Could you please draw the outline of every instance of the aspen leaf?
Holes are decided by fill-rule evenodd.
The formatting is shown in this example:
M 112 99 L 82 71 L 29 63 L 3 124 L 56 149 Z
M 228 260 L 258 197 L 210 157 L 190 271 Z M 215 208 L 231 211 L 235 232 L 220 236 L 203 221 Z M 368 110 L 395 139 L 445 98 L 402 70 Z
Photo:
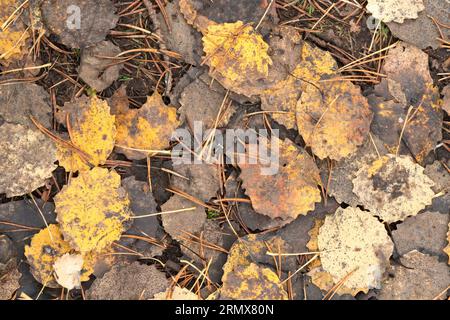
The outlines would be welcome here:
M 384 281 L 382 289 L 378 296 L 378 300 L 432 300 L 436 298 L 440 300 L 447 298 L 445 292 L 450 284 L 450 276 L 449 267 L 444 263 L 439 261 L 438 257 L 425 254 L 415 250 L 401 256 L 399 264 L 393 266 L 390 271 L 393 276 L 388 278 Z
M 175 107 L 165 105 L 159 93 L 155 92 L 152 96 L 148 97 L 147 102 L 139 109 L 130 109 L 124 105 L 116 109 L 116 119 L 117 131 L 116 142 L 118 151 L 124 154 L 130 159 L 137 160 L 146 158 L 148 153 L 136 151 L 132 149 L 149 150 L 162 150 L 169 147 L 170 139 L 173 132 L 180 124 L 177 118 Z
M 246 193 L 251 199 L 253 207 L 257 212 L 273 218 L 279 217 L 284 219 L 291 218 L 295 218 L 300 215 L 305 215 L 310 211 L 314 210 L 315 203 L 321 201 L 321 193 L 318 187 L 321 183 L 319 171 L 313 160 L 307 152 L 293 144 L 289 139 L 279 142 L 279 167 L 278 172 L 273 175 L 261 175 L 262 164 L 239 164 L 241 171 L 240 178 L 244 181 L 242 185 Z
M 194 293 L 186 288 L 182 288 L 178 286 L 176 286 L 172 289 L 168 288 L 165 292 L 163 292 L 155 294 L 153 300 L 200 300 L 198 296 Z
M 68 115 L 70 127 L 70 136 L 72 143 L 87 155 L 88 159 L 84 159 L 76 152 L 66 148 L 64 145 L 58 144 L 58 156 L 60 165 L 68 171 L 72 172 L 89 170 L 90 165 L 96 166 L 104 164 L 111 153 L 114 147 L 116 133 L 115 120 L 115 116 L 110 115 L 110 108 L 107 102 L 95 97 L 84 97 L 80 98 L 73 103 L 66 104 L 62 113 Z
M 318 237 L 320 229 L 324 222 L 324 219 L 316 219 L 314 225 L 314 227 L 307 233 L 310 237 L 310 239 L 306 246 L 310 252 L 318 252 L 319 250 L 318 241 Z M 310 270 L 317 268 L 321 266 L 320 259 L 320 257 L 318 257 L 310 263 L 307 267 Z
M 368 0 L 368 3 L 366 9 L 376 18 L 384 22 L 389 22 L 394 21 L 399 23 L 403 23 L 405 19 L 415 19 L 418 17 L 418 13 L 424 10 L 423 0 Z
M 448 264 L 450 264 L 450 222 L 448 226 L 447 241 L 448 245 L 444 248 L 444 251 L 448 256 L 449 257 Z
M 39 131 L 32 130 L 23 125 L 6 123 L 0 126 L 0 193 L 6 193 L 7 197 L 21 196 L 32 192 L 45 184 L 46 179 L 50 178 L 54 169 L 57 167 L 54 163 L 56 160 L 56 150 L 52 141 Z
M 327 81 L 319 84 L 318 87 L 310 85 L 306 88 L 297 104 L 296 112 L 298 129 L 308 146 L 310 146 L 314 154 L 323 159 L 328 157 L 334 160 L 339 160 L 349 156 L 357 150 L 358 146 L 362 145 L 368 134 L 372 117 L 372 113 L 369 108 L 366 98 L 362 96 L 360 88 L 349 82 L 343 81 Z
M 81 284 L 81 274 L 83 266 L 83 259 L 82 255 L 78 254 L 64 254 L 64 255 L 56 259 L 53 265 L 53 270 L 54 268 L 56 282 L 66 289 L 71 290 L 75 288 L 79 288 Z
M 248 266 L 239 266 L 232 272 L 225 274 L 223 278 L 223 285 L 219 292 L 222 299 L 243 300 L 287 300 L 288 297 L 286 292 L 280 284 L 280 280 L 276 273 L 269 268 L 263 267 L 251 262 Z
M 384 221 L 390 223 L 398 221 L 402 221 L 409 216 L 415 215 L 427 206 L 431 204 L 434 193 L 432 189 L 434 182 L 424 174 L 424 168 L 413 162 L 409 156 L 402 156 L 396 157 L 392 155 L 387 155 L 360 168 L 353 182 L 354 187 L 353 192 L 358 196 L 365 208 L 369 209 L 371 213 L 378 216 Z
M 95 44 L 103 40 L 116 25 L 119 18 L 115 13 L 115 8 L 113 3 L 109 0 L 88 1 L 82 0 L 44 0 L 41 6 L 42 18 L 47 30 L 59 36 L 62 43 L 67 46 L 73 48 L 84 48 Z
M 344 283 L 347 288 L 354 289 L 365 288 L 363 289 L 380 288 L 382 278 L 386 268 L 389 264 L 389 259 L 393 252 L 394 246 L 385 229 L 383 224 L 369 213 L 356 208 L 349 207 L 345 209 L 338 208 L 334 215 L 327 216 L 323 225 L 320 229 L 318 237 L 318 244 L 321 254 L 321 262 L 324 270 L 330 273 L 335 283 L 346 279 Z
M 89 171 L 81 172 L 77 178 L 73 178 L 55 197 L 55 204 L 57 215 L 57 219 L 61 226 L 61 230 L 65 238 L 71 245 L 75 249 L 83 253 L 91 251 L 100 251 L 118 239 L 125 230 L 125 222 L 130 219 L 129 201 L 127 193 L 120 185 L 120 176 L 114 171 L 96 167 Z
M 348 294 L 354 296 L 356 296 L 359 292 L 363 292 L 367 293 L 369 289 L 365 288 L 358 288 L 354 289 L 346 287 L 345 282 L 336 290 L 337 284 L 330 273 L 325 271 L 321 266 L 317 266 L 310 271 L 309 270 L 308 275 L 311 279 L 312 283 L 319 288 L 324 292 L 329 292 L 334 289 L 338 295 L 344 295 Z
M 14 21 L 4 30 L 1 30 L 0 35 L 0 64 L 8 66 L 13 61 L 21 59 L 26 53 L 28 49 L 26 45 L 29 37 L 29 34 L 25 26 L 19 18 Z M 0 0 L 0 25 L 4 24 L 12 15 L 20 4 L 17 0 Z
M 54 265 L 57 260 L 64 255 L 70 253 L 72 249 L 69 243 L 65 241 L 58 225 L 52 224 L 47 228 L 43 229 L 38 233 L 32 237 L 30 245 L 25 247 L 25 256 L 30 266 L 30 271 L 36 280 L 47 287 L 54 288 L 60 287 L 54 276 Z M 80 276 L 80 281 L 87 281 L 92 272 L 91 268 L 84 268 L 87 265 L 84 265 Z

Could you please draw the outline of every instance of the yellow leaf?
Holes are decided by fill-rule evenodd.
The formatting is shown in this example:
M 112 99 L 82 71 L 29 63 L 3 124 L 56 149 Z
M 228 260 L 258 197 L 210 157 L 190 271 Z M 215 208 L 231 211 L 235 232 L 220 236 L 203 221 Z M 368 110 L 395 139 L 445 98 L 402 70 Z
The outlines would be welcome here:
M 7 65 L 13 60 L 21 59 L 27 51 L 25 47 L 29 35 L 25 28 L 25 25 L 18 18 L 9 25 L 7 29 L 0 31 L 0 63 Z M 11 16 L 19 5 L 16 0 L 0 0 L 0 25 L 6 22 Z
M 66 254 L 70 253 L 72 249 L 69 243 L 65 241 L 58 225 L 54 224 L 34 235 L 29 246 L 25 246 L 25 256 L 31 268 L 30 270 L 36 280 L 47 287 L 55 288 L 59 286 L 54 277 L 54 271 L 53 267 L 58 258 L 59 258 Z M 87 281 L 92 273 L 93 269 L 87 267 L 86 261 L 79 281 Z
M 287 300 L 288 296 L 286 292 L 280 284 L 280 280 L 276 273 L 271 270 L 272 269 L 262 267 L 254 263 L 251 263 L 246 266 L 239 266 L 232 272 L 225 274 L 223 278 L 223 286 L 220 290 L 221 298 L 239 300 Z
M 308 146 L 310 146 L 314 154 L 323 159 L 328 157 L 334 160 L 339 160 L 349 156 L 358 150 L 358 146 L 362 145 L 369 132 L 373 114 L 370 110 L 366 98 L 362 96 L 360 88 L 349 82 L 341 81 L 328 81 L 315 85 L 308 85 L 297 104 L 297 108 L 296 112 L 298 129 Z
M 318 240 L 319 231 L 324 222 L 324 219 L 317 219 L 314 221 L 314 225 L 313 227 L 308 233 L 310 237 L 310 241 L 306 244 L 306 246 L 310 252 L 317 252 L 319 251 Z M 310 263 L 307 267 L 310 270 L 321 266 L 320 257 L 318 257 Z
M 68 104 L 64 107 L 64 111 L 69 117 L 70 128 L 69 132 L 72 143 L 82 151 L 86 153 L 89 159 L 84 159 L 77 153 L 69 149 L 62 145 L 58 144 L 58 158 L 60 163 L 67 171 L 72 172 L 89 170 L 89 165 L 96 166 L 104 164 L 114 148 L 116 132 L 115 121 L 115 116 L 110 115 L 110 108 L 107 102 L 100 99 L 94 96 L 90 98 L 86 97 L 80 98 L 74 103 Z
M 156 91 L 152 96 L 148 97 L 147 102 L 139 109 L 129 109 L 123 106 L 117 109 L 116 117 L 117 133 L 116 142 L 118 150 L 129 158 L 134 160 L 145 159 L 148 153 L 140 152 L 132 149 L 149 150 L 162 150 L 169 147 L 171 137 L 173 132 L 180 124 L 177 118 L 176 109 L 171 106 L 166 106 L 161 97 Z
M 114 171 L 109 172 L 107 169 L 97 167 L 89 171 L 81 172 L 79 176 L 71 180 L 68 185 L 64 187 L 60 193 L 55 196 L 55 203 L 57 215 L 57 219 L 60 224 L 65 239 L 77 250 L 83 253 L 91 251 L 99 251 L 108 246 L 113 242 L 119 239 L 125 228 L 124 223 L 130 219 L 129 199 L 127 193 L 120 185 L 120 176 Z

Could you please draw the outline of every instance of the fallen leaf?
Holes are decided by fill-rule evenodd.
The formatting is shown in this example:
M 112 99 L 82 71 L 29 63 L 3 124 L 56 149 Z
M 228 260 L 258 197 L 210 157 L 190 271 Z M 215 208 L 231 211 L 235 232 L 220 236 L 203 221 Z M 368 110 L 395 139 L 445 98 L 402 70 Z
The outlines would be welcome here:
M 306 215 L 309 211 L 314 210 L 315 203 L 321 201 L 321 193 L 318 187 L 321 183 L 319 171 L 313 160 L 306 151 L 298 147 L 287 139 L 283 141 L 279 141 L 279 171 L 273 175 L 261 175 L 262 164 L 239 164 L 241 171 L 240 178 L 244 181 L 242 185 L 246 193 L 251 199 L 253 207 L 258 213 L 267 215 L 272 218 L 280 218 L 284 219 L 295 218 L 300 215 Z
M 201 123 L 202 128 L 203 130 L 226 127 L 230 119 L 236 111 L 237 107 L 235 103 L 229 103 L 228 100 L 224 101 L 225 96 L 218 93 L 209 88 L 209 86 L 199 79 L 193 80 L 193 82 L 186 86 L 181 95 L 179 102 L 181 106 L 178 111 L 186 121 L 187 124 L 193 129 L 195 122 Z
M 345 295 L 356 296 L 358 293 L 363 292 L 367 293 L 369 288 L 351 288 L 347 287 L 345 283 L 338 287 L 338 284 L 331 274 L 323 269 L 321 266 L 319 266 L 314 268 L 307 273 L 310 278 L 312 283 L 319 288 L 324 292 L 329 292 L 333 290 L 337 295 Z
M 393 266 L 390 271 L 394 277 L 389 277 L 384 281 L 383 286 L 377 298 L 380 300 L 431 300 L 437 297 L 439 300 L 446 299 L 445 290 L 450 284 L 450 275 L 449 268 L 445 263 L 439 262 L 437 257 L 424 254 L 414 250 L 404 255 L 400 258 L 401 264 Z
M 449 215 L 435 212 L 429 212 L 427 211 L 412 217 L 406 218 L 402 223 L 397 225 L 397 229 L 392 231 L 392 237 L 399 255 L 403 255 L 413 250 L 417 250 L 423 253 L 437 256 L 441 255 L 446 245 L 446 236 L 450 219 Z
M 370 164 L 363 166 L 358 172 L 353 182 L 354 187 L 353 191 L 360 199 L 365 208 L 371 211 L 372 214 L 378 216 L 384 221 L 390 223 L 402 221 L 409 216 L 415 215 L 421 210 L 431 203 L 434 196 L 434 191 L 430 188 L 434 185 L 433 181 L 424 174 L 424 168 L 413 162 L 409 156 L 400 156 L 386 155 Z
M 6 29 L 0 31 L 0 64 L 7 66 L 12 62 L 21 59 L 28 51 L 27 41 L 30 36 L 26 27 L 20 18 L 18 19 L 12 19 L 12 21 Z M 2 25 L 12 16 L 19 4 L 16 0 L 2 0 L 0 4 L 0 25 Z M 12 17 L 18 17 L 17 13 Z
M 442 105 L 443 110 L 449 115 L 450 115 L 450 85 L 448 85 L 442 90 L 442 94 L 444 97 Z
M 116 25 L 119 19 L 115 12 L 115 8 L 113 4 L 110 0 L 89 1 L 81 0 L 44 0 L 41 6 L 42 18 L 45 25 L 48 31 L 59 36 L 61 42 L 65 45 L 72 48 L 85 48 L 104 40 L 109 33 Z
M 47 178 L 51 178 L 53 170 L 57 167 L 54 163 L 56 160 L 56 149 L 52 141 L 39 131 L 35 131 L 19 124 L 14 124 L 6 123 L 0 126 L 0 165 L 0 193 L 6 193 L 7 197 L 21 196 L 32 192 L 45 184 Z
M 331 274 L 335 284 L 345 279 L 344 285 L 351 289 L 362 289 L 380 288 L 383 275 L 386 268 L 389 264 L 389 259 L 393 252 L 394 246 L 385 229 L 383 224 L 369 213 L 356 208 L 349 207 L 345 209 L 338 208 L 334 215 L 327 216 L 323 225 L 320 229 L 318 237 L 318 243 L 321 254 L 320 256 L 323 269 Z
M 431 46 L 434 50 L 441 46 L 442 42 L 437 39 L 441 37 L 439 30 L 440 29 L 443 34 L 444 40 L 450 38 L 450 32 L 448 28 L 440 26 L 440 28 L 438 28 L 431 18 L 432 17 L 438 22 L 436 23 L 445 24 L 448 20 L 448 14 L 450 10 L 450 4 L 448 1 L 422 0 L 425 7 L 425 9 L 418 14 L 418 18 L 413 20 L 407 20 L 403 23 L 389 22 L 387 24 L 392 34 L 396 37 L 402 40 L 410 43 L 422 49 L 424 49 Z
M 43 229 L 38 233 L 32 237 L 30 245 L 25 247 L 25 256 L 30 266 L 30 271 L 36 280 L 47 287 L 54 288 L 58 288 L 59 286 L 54 277 L 54 271 L 53 266 L 57 259 L 65 254 L 70 253 L 72 249 L 68 242 L 65 241 L 58 225 L 52 224 L 47 228 Z M 81 276 L 81 281 L 88 281 L 90 273 L 86 272 Z
M 327 187 L 327 195 L 332 196 L 340 203 L 344 203 L 354 207 L 361 204 L 361 202 L 356 194 L 353 193 L 353 184 L 352 180 L 355 178 L 358 171 L 361 167 L 376 160 L 380 156 L 384 156 L 387 152 L 382 143 L 373 133 L 370 138 L 368 136 L 363 145 L 359 147 L 355 153 L 349 157 L 336 162 L 332 164 L 330 173 L 330 166 L 328 162 L 324 163 L 325 169 L 322 170 L 322 180 Z
M 205 208 L 201 207 L 178 195 L 174 195 L 164 204 L 161 207 L 162 212 L 167 212 L 193 208 L 193 210 L 177 212 L 165 213 L 161 216 L 164 229 L 173 239 L 182 240 L 189 237 L 189 234 L 198 234 L 202 229 L 207 217 L 206 218 Z
M 11 299 L 15 292 L 20 288 L 20 284 L 19 281 L 21 277 L 21 273 L 15 268 L 6 274 L 0 277 L 0 301 L 3 300 L 7 300 Z
M 78 177 L 73 179 L 54 197 L 58 221 L 61 225 L 61 230 L 64 235 L 65 240 L 69 242 L 73 248 L 83 253 L 91 251 L 100 251 L 118 239 L 125 230 L 125 222 L 129 220 L 131 215 L 128 196 L 124 189 L 120 185 L 120 176 L 114 171 L 96 167 L 89 171 L 81 172 Z
M 67 148 L 63 144 L 58 144 L 58 157 L 60 165 L 64 167 L 68 172 L 85 171 L 90 169 L 90 165 L 96 166 L 104 164 L 114 148 L 116 132 L 115 117 L 110 114 L 110 108 L 107 102 L 94 96 L 90 98 L 84 97 L 78 99 L 72 103 L 65 104 L 63 114 L 68 115 L 70 126 L 70 138 L 72 143 L 87 155 L 88 159 L 82 158 L 78 153 Z
M 447 240 L 448 244 L 444 249 L 444 253 L 446 253 L 449 257 L 448 265 L 449 263 L 450 265 L 450 222 L 448 226 Z
M 102 41 L 83 50 L 81 57 L 79 72 L 79 75 L 81 79 L 98 92 L 102 91 L 109 87 L 115 81 L 119 78 L 123 64 L 117 62 L 117 60 L 112 59 L 121 53 L 121 49 L 109 41 Z
M 221 185 L 219 173 L 217 166 L 206 163 L 198 164 L 193 164 L 184 164 L 174 165 L 173 169 L 178 175 L 172 175 L 171 181 L 171 185 L 177 189 L 183 191 L 207 203 L 211 198 L 215 197 Z
M 165 105 L 159 93 L 155 92 L 152 96 L 148 97 L 147 102 L 139 109 L 129 109 L 125 104 L 113 112 L 116 114 L 116 124 L 117 128 L 116 145 L 118 151 L 126 155 L 129 159 L 136 160 L 145 159 L 150 152 L 137 151 L 133 149 L 148 150 L 162 150 L 169 147 L 170 140 L 173 132 L 181 123 L 177 120 L 176 110 L 174 107 Z
M 325 223 L 325 219 L 316 219 L 314 225 L 314 227 L 307 233 L 310 237 L 310 239 L 306 246 L 308 248 L 309 252 L 319 252 L 318 237 L 321 226 Z M 307 267 L 308 271 L 316 268 L 321 267 L 320 257 L 318 257 L 310 263 Z M 332 278 L 330 274 L 331 280 Z M 314 284 L 314 279 L 313 282 Z
M 280 284 L 280 280 L 276 273 L 271 270 L 271 269 L 260 266 L 252 262 L 249 266 L 239 266 L 232 272 L 225 274 L 223 278 L 223 285 L 220 292 L 221 299 L 244 300 L 287 300 L 288 298 L 287 294 Z
M 389 22 L 394 21 L 398 23 L 403 23 L 405 19 L 415 19 L 418 17 L 418 13 L 424 10 L 425 8 L 422 0 L 412 0 L 408 1 L 400 0 L 369 0 L 366 8 L 375 18 L 380 20 L 386 23 Z
M 365 97 L 362 96 L 360 88 L 349 82 L 342 81 L 340 82 L 335 81 L 333 82 L 323 82 L 317 87 L 309 84 L 297 104 L 296 114 L 297 118 L 297 125 L 300 133 L 308 146 L 310 146 L 314 154 L 323 159 L 328 157 L 334 160 L 339 160 L 353 154 L 364 141 L 368 135 L 372 118 L 372 113 L 369 109 L 369 105 Z
M 186 288 L 182 288 L 178 286 L 176 286 L 172 289 L 168 288 L 165 292 L 163 292 L 155 294 L 153 300 L 200 300 L 198 296 L 194 293 Z
M 67 289 L 71 290 L 75 288 L 79 288 L 81 285 L 81 275 L 83 267 L 83 259 L 82 255 L 78 254 L 70 254 L 66 253 L 60 257 L 56 258 L 53 267 L 55 274 L 55 279 L 58 284 Z
M 0 126 L 4 123 L 20 124 L 36 131 L 38 130 L 29 118 L 32 116 L 42 125 L 47 128 L 51 128 L 51 123 L 52 109 L 49 95 L 46 90 L 36 84 L 26 83 L 22 83 L 18 84 L 15 84 L 0 86 Z
M 431 211 L 434 211 L 446 214 L 450 211 L 448 209 L 450 206 L 450 192 L 449 188 L 450 184 L 450 174 L 447 169 L 441 161 L 436 160 L 435 162 L 431 164 L 426 166 L 424 172 L 435 184 L 431 189 L 435 192 L 435 196 L 433 198 L 431 208 L 427 208 Z
M 96 279 L 89 290 L 87 290 L 87 296 L 89 300 L 146 300 L 154 298 L 154 295 L 165 291 L 168 287 L 169 283 L 164 274 L 153 265 L 149 266 L 137 262 L 130 264 L 119 264 L 115 266 L 101 278 Z

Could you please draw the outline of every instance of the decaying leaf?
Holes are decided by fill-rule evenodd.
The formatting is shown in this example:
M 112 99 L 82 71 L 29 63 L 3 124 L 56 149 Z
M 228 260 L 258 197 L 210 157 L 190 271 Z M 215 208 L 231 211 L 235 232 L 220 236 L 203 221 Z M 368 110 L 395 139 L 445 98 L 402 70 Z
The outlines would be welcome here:
M 189 234 L 196 234 L 201 231 L 206 220 L 206 216 L 205 209 L 186 199 L 178 195 L 173 195 L 165 204 L 161 206 L 162 212 L 170 212 L 162 215 L 162 221 L 165 231 L 173 238 L 177 240 L 182 240 L 189 237 Z M 193 210 L 177 212 L 172 212 L 178 210 L 189 209 L 193 207 Z
M 88 299 L 93 300 L 145 300 L 152 299 L 156 293 L 165 292 L 169 285 L 168 281 L 163 273 L 156 269 L 154 265 L 149 266 L 135 262 L 131 264 L 119 264 L 115 266 L 101 278 L 96 279 L 87 293 Z
M 442 32 L 444 40 L 448 39 L 450 36 L 450 29 L 442 26 L 444 24 L 448 21 L 448 17 L 450 10 L 450 2 L 447 0 L 422 0 L 426 10 L 419 12 L 417 19 L 407 20 L 402 23 L 388 22 L 387 24 L 392 34 L 396 37 L 412 44 L 422 49 L 424 49 L 430 46 L 434 49 L 436 49 L 443 43 L 438 40 L 441 36 L 440 32 Z M 407 3 L 407 7 L 410 6 L 410 1 L 402 1 Z M 434 18 L 437 23 L 441 24 L 439 28 L 432 18 Z
M 382 139 L 387 149 L 392 153 L 397 153 L 398 147 L 400 154 L 412 154 L 419 164 L 424 164 L 426 156 L 431 152 L 442 139 L 442 124 L 443 116 L 438 89 L 433 84 L 428 65 L 428 55 L 412 45 L 401 42 L 390 49 L 382 70 L 388 77 L 375 87 L 375 94 L 382 97 L 371 96 L 369 99 L 374 116 L 371 129 L 375 134 Z
M 186 288 L 182 288 L 176 285 L 173 289 L 169 288 L 164 292 L 159 293 L 155 294 L 153 300 L 200 300 L 198 296 L 194 293 Z
M 32 237 L 30 245 L 25 247 L 25 256 L 30 266 L 30 271 L 36 280 L 47 287 L 56 288 L 59 286 L 54 277 L 54 271 L 53 266 L 59 257 L 71 252 L 72 249 L 68 242 L 65 241 L 58 225 L 54 224 L 44 229 Z M 81 276 L 81 281 L 88 281 L 90 273 L 86 272 Z
M 368 0 L 368 3 L 366 9 L 376 18 L 384 22 L 389 22 L 394 21 L 399 23 L 403 23 L 405 19 L 415 19 L 418 17 L 418 13 L 424 10 L 425 8 L 422 0 Z
M 330 273 L 335 283 L 340 281 L 344 281 L 345 286 L 351 289 L 358 289 L 363 288 L 367 289 L 376 288 L 380 288 L 382 279 L 386 268 L 389 264 L 389 259 L 393 252 L 394 246 L 385 229 L 383 224 L 369 213 L 356 208 L 349 207 L 345 209 L 338 208 L 334 215 L 327 216 L 323 225 L 320 229 L 318 237 L 318 243 L 321 254 L 321 262 L 324 270 Z
M 27 41 L 30 36 L 26 27 L 19 17 L 17 20 L 17 12 L 15 13 L 16 9 L 20 6 L 20 2 L 15 0 L 0 0 L 0 25 L 3 25 L 8 19 L 12 17 L 12 22 L 5 30 L 1 30 L 0 35 L 0 64 L 8 65 L 12 62 L 22 58 L 28 50 L 26 45 Z
M 88 252 L 93 250 L 100 251 L 109 245 L 114 241 L 118 240 L 125 229 L 124 223 L 130 219 L 129 201 L 128 196 L 124 189 L 120 185 L 120 176 L 114 171 L 96 167 L 89 171 L 81 172 L 77 178 L 74 178 L 54 197 L 58 221 L 61 225 L 61 230 L 64 235 L 65 240 L 69 242 L 73 248 L 83 253 Z
M 337 202 L 347 204 L 354 207 L 361 204 L 359 199 L 353 192 L 353 184 L 352 180 L 355 178 L 358 171 L 361 167 L 375 160 L 380 156 L 384 156 L 387 152 L 382 143 L 373 133 L 370 137 L 368 137 L 363 145 L 359 147 L 355 153 L 349 157 L 341 160 L 335 163 L 331 164 L 331 169 L 329 161 L 322 165 L 327 168 L 322 168 L 322 180 L 327 186 L 327 194 L 334 197 Z
M 15 291 L 20 288 L 20 284 L 19 281 L 21 277 L 21 274 L 17 268 L 14 268 L 6 274 L 0 276 L 0 301 L 3 300 L 7 300 L 11 299 L 14 294 Z
M 181 106 L 178 111 L 186 120 L 186 122 L 192 129 L 196 121 L 201 123 L 204 130 L 208 129 L 225 127 L 233 114 L 235 113 L 237 109 L 235 103 L 229 103 L 228 101 L 224 101 L 225 96 L 219 93 L 214 91 L 200 79 L 193 80 L 193 82 L 186 86 L 181 95 L 179 102 Z
M 121 104 L 112 112 L 116 114 L 116 123 L 117 127 L 116 146 L 118 151 L 124 154 L 130 159 L 136 160 L 145 159 L 150 152 L 145 152 L 145 150 L 161 150 L 169 147 L 170 139 L 173 132 L 180 124 L 177 118 L 175 107 L 165 105 L 160 94 L 156 92 L 152 96 L 148 97 L 147 102 L 139 109 L 129 109 L 127 105 Z
M 344 284 L 338 287 L 336 281 L 330 273 L 326 271 L 320 266 L 314 268 L 308 272 L 308 276 L 311 278 L 311 282 L 320 289 L 324 292 L 329 292 L 334 289 L 337 295 L 347 295 L 356 296 L 358 293 L 363 292 L 367 293 L 369 289 L 365 287 L 363 288 L 351 288 L 347 287 L 345 281 Z
M 313 160 L 306 151 L 298 147 L 287 139 L 283 141 L 279 140 L 279 167 L 278 172 L 273 175 L 261 175 L 262 164 L 239 164 L 241 171 L 240 177 L 243 182 L 242 186 L 246 191 L 252 201 L 252 205 L 257 212 L 268 216 L 272 218 L 295 218 L 300 215 L 306 215 L 309 211 L 314 210 L 315 203 L 321 201 L 321 193 L 318 187 L 321 183 L 319 171 Z
M 403 255 L 413 250 L 417 250 L 421 252 L 437 256 L 442 255 L 446 242 L 447 227 L 450 222 L 450 218 L 448 214 L 443 214 L 435 212 L 424 212 L 406 219 L 401 224 L 397 225 L 397 229 L 392 232 L 392 237 L 399 255 Z
M 52 109 L 49 95 L 46 90 L 36 84 L 26 83 L 21 83 L 19 84 L 15 84 L 0 86 L 0 126 L 3 122 L 15 124 L 20 124 L 26 126 L 30 129 L 37 130 L 37 129 L 30 119 L 32 115 L 39 123 L 48 128 L 51 126 L 51 119 Z
M 173 166 L 174 170 L 178 175 L 173 175 L 171 179 L 171 185 L 177 189 L 206 202 L 216 195 L 221 185 L 219 172 L 217 166 L 205 163 L 200 164 L 181 164 Z
M 79 254 L 69 254 L 67 253 L 56 259 L 53 265 L 54 274 L 56 282 L 63 287 L 69 290 L 80 287 L 81 283 L 81 275 L 83 267 L 83 256 Z
M 383 286 L 378 296 L 378 300 L 432 300 L 436 298 L 440 300 L 446 298 L 445 290 L 450 284 L 450 269 L 445 263 L 439 262 L 437 257 L 424 254 L 414 250 L 402 256 L 400 260 L 401 264 L 393 266 L 390 272 L 393 276 L 388 278 L 384 281 Z
M 110 86 L 113 82 L 119 78 L 120 71 L 124 65 L 116 62 L 113 58 L 121 52 L 120 48 L 108 41 L 103 41 L 93 46 L 84 49 L 81 58 L 79 73 L 80 78 L 92 88 L 99 92 L 104 90 Z
M 167 14 L 168 22 L 170 26 L 170 31 L 162 14 L 158 15 L 162 35 L 168 49 L 176 52 L 180 54 L 184 61 L 192 65 L 200 65 L 201 63 L 202 49 L 201 34 L 190 26 L 186 21 L 180 11 L 179 4 L 179 0 L 175 0 L 175 1 L 168 3 L 165 8 Z
M 384 221 L 390 223 L 398 221 L 402 221 L 409 216 L 415 215 L 421 210 L 431 203 L 434 196 L 434 192 L 431 188 L 435 183 L 424 174 L 424 168 L 413 162 L 411 158 L 407 156 L 400 156 L 386 155 L 363 167 L 359 170 L 353 182 L 354 187 L 353 191 L 360 199 L 365 208 L 369 209 L 371 213 L 379 217 Z
M 448 264 L 450 264 L 450 222 L 448 226 L 447 241 L 448 245 L 444 248 L 444 252 L 448 255 L 449 259 Z
M 288 73 L 283 80 L 278 81 L 272 86 L 261 93 L 261 108 L 266 111 L 274 111 L 273 113 L 269 113 L 272 118 L 287 128 L 297 128 L 296 117 L 296 106 L 302 91 L 312 83 L 325 79 L 332 75 L 337 68 L 337 64 L 329 52 L 324 51 L 303 41 L 301 51 L 301 60 L 293 71 Z M 297 48 L 281 48 L 284 56 L 286 49 L 295 53 Z M 287 30 L 281 29 L 282 35 Z
M 439 212 L 445 214 L 449 213 L 450 201 L 450 174 L 448 171 L 446 166 L 443 165 L 446 163 L 437 160 L 431 164 L 426 166 L 424 172 L 435 184 L 432 189 L 436 194 L 434 198 L 430 209 L 428 210 Z
M 309 252 L 319 252 L 318 237 L 321 226 L 324 224 L 325 220 L 323 219 L 317 219 L 316 221 L 315 219 L 314 227 L 307 233 L 310 237 L 310 239 L 306 246 L 308 248 Z M 310 263 L 307 267 L 310 270 L 317 268 L 321 266 L 320 257 L 318 257 Z
M 86 97 L 80 98 L 73 103 L 69 103 L 64 106 L 63 113 L 68 116 L 70 127 L 69 131 L 71 140 L 73 144 L 86 154 L 86 160 L 77 152 L 67 148 L 63 144 L 58 144 L 58 157 L 60 165 L 64 167 L 68 172 L 72 172 L 89 170 L 90 165 L 95 166 L 104 164 L 114 148 L 115 137 L 116 135 L 115 116 L 110 115 L 110 108 L 107 102 L 94 96 L 90 98 Z
M 239 266 L 233 270 L 235 272 L 226 273 L 223 278 L 223 285 L 220 291 L 221 299 L 244 300 L 287 300 L 287 293 L 280 284 L 280 280 L 276 273 L 270 269 L 258 265 L 254 263 L 251 263 L 247 266 Z
M 372 118 L 372 113 L 369 108 L 366 98 L 362 96 L 360 88 L 349 82 L 343 81 L 329 81 L 320 83 L 319 87 L 308 85 L 297 104 L 296 112 L 298 129 L 308 146 L 311 146 L 312 150 L 319 158 L 323 159 L 328 157 L 335 160 L 339 160 L 353 154 L 364 141 L 368 135 Z
M 447 85 L 442 91 L 442 95 L 444 96 L 443 101 L 442 107 L 445 112 L 449 115 L 450 115 L 450 85 Z
M 46 179 L 51 178 L 53 170 L 57 167 L 54 163 L 56 160 L 56 149 L 52 141 L 39 131 L 29 129 L 24 125 L 6 123 L 0 126 L 0 193 L 6 193 L 7 197 L 21 196 L 32 192 L 45 184 Z
M 89 1 L 81 0 L 44 0 L 41 6 L 42 18 L 45 25 L 50 32 L 58 35 L 62 43 L 67 46 L 73 48 L 85 48 L 104 40 L 109 33 L 116 25 L 119 18 L 115 13 L 115 8 L 113 4 L 110 0 Z

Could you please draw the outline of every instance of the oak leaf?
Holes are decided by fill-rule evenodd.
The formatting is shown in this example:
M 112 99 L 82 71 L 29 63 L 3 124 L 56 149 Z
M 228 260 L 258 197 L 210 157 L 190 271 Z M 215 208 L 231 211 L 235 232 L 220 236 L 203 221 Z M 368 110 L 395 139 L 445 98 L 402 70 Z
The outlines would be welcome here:
M 126 192 L 120 185 L 120 176 L 114 171 L 96 167 L 89 171 L 81 172 L 77 178 L 73 178 L 54 198 L 57 215 L 57 219 L 61 226 L 61 230 L 66 240 L 70 243 L 73 248 L 82 253 L 93 251 L 100 251 L 111 244 L 119 238 L 126 228 L 125 224 L 130 218 L 129 200 Z

